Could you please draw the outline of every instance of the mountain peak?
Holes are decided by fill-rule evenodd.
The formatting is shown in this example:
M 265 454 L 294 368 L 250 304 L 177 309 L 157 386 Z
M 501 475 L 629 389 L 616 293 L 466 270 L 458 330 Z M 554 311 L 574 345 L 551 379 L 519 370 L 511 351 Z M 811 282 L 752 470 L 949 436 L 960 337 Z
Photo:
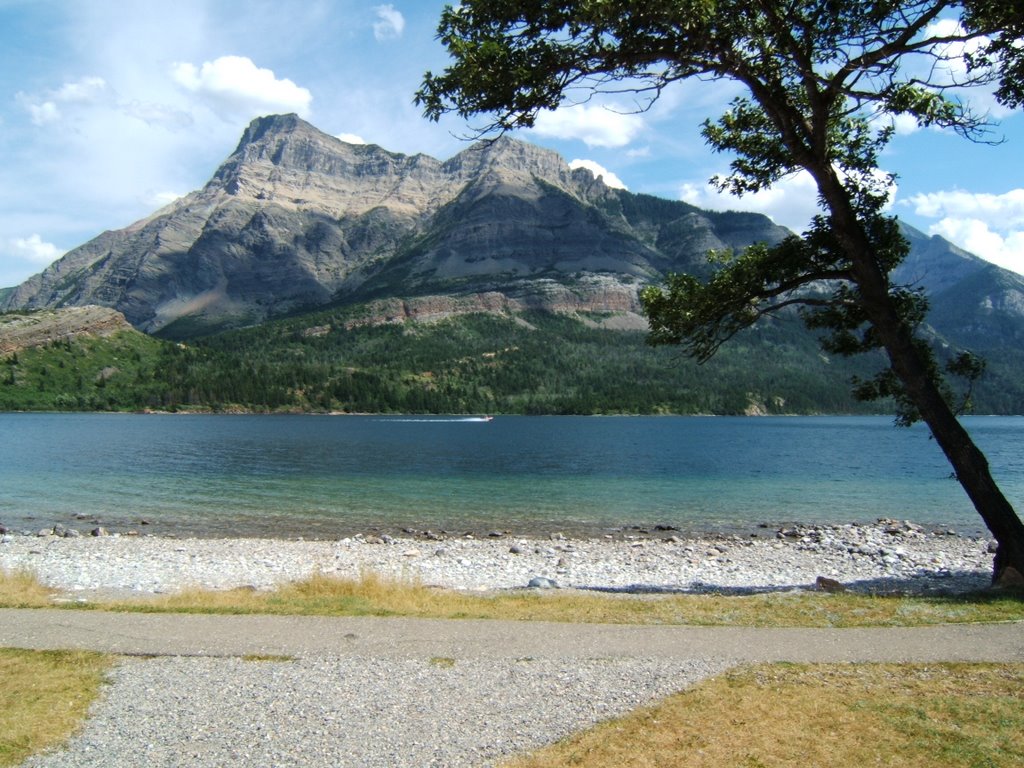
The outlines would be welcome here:
M 395 154 L 375 145 L 352 145 L 321 131 L 293 113 L 256 118 L 247 126 L 237 147 L 205 187 L 138 222 L 79 246 L 46 270 L 0 298 L 0 307 L 12 308 L 99 304 L 118 308 L 137 328 L 185 337 L 199 329 L 247 324 L 304 307 L 390 296 L 435 295 L 497 291 L 537 307 L 563 306 L 552 299 L 551 285 L 598 287 L 604 304 L 588 299 L 589 311 L 623 311 L 622 295 L 635 297 L 637 286 L 671 272 L 706 272 L 706 251 L 781 239 L 786 233 L 760 214 L 707 214 L 682 202 L 641 196 L 610 188 L 583 171 L 573 172 L 559 154 L 508 136 L 467 146 L 445 163 L 425 155 Z M 907 260 L 917 280 L 923 274 L 941 288 L 950 269 L 936 256 L 928 261 Z M 969 259 L 953 259 L 957 280 L 977 265 Z
M 319 132 L 310 124 L 303 120 L 295 113 L 262 116 L 253 119 L 243 133 L 238 148 L 239 149 L 249 144 L 257 143 L 269 136 L 292 133 L 298 130 L 306 130 Z

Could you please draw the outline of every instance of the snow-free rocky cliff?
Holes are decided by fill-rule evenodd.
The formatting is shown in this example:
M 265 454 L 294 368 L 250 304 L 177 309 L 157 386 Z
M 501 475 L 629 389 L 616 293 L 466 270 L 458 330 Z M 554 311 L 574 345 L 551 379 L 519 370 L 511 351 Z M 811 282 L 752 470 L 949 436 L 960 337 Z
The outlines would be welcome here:
M 292 114 L 254 119 L 235 150 L 204 187 L 124 229 L 101 234 L 9 293 L 2 307 L 12 309 L 94 304 L 117 308 L 139 329 L 181 335 L 204 329 L 257 322 L 279 314 L 339 301 L 501 293 L 517 306 L 636 311 L 637 286 L 660 279 L 666 271 L 700 269 L 706 250 L 781 238 L 786 232 L 758 214 L 704 212 L 689 205 L 612 190 L 585 170 L 571 170 L 558 154 L 509 138 L 472 145 L 447 161 L 392 153 L 374 145 L 352 145 L 325 134 Z
M 668 271 L 707 274 L 706 251 L 779 240 L 789 233 L 760 214 L 704 211 L 684 203 L 611 189 L 585 169 L 572 170 L 558 154 L 508 137 L 471 145 L 447 161 L 392 153 L 374 145 L 351 145 L 324 133 L 292 114 L 254 119 L 235 150 L 204 187 L 124 229 L 101 234 L 18 287 L 0 292 L 0 310 L 95 305 L 115 308 L 137 329 L 181 338 L 221 328 L 253 324 L 275 316 L 335 304 L 372 301 L 371 322 L 439 317 L 471 311 L 507 313 L 531 308 L 573 313 L 605 312 L 610 327 L 643 328 L 636 294 L 642 285 L 660 281 Z M 906 228 L 912 253 L 894 275 L 896 281 L 925 287 L 933 300 L 929 320 L 944 340 L 982 350 L 1019 349 L 1024 341 L 1024 280 L 944 241 Z

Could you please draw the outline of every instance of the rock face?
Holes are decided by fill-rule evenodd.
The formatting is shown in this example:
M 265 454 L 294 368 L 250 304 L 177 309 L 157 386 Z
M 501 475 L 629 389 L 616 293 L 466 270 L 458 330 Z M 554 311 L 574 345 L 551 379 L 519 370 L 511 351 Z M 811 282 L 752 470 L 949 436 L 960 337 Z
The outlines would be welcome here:
M 254 119 L 235 150 L 205 186 L 125 229 L 101 234 L 16 288 L 0 290 L 0 310 L 96 305 L 117 309 L 138 329 L 178 339 L 334 303 L 374 302 L 365 322 L 378 323 L 444 317 L 465 312 L 516 312 L 524 309 L 613 313 L 602 322 L 609 327 L 642 328 L 637 290 L 673 271 L 706 274 L 708 249 L 740 248 L 756 241 L 776 242 L 789 233 L 759 214 L 709 212 L 681 203 L 609 188 L 585 169 L 571 170 L 558 154 L 509 138 L 473 145 L 446 161 L 392 153 L 374 145 L 351 145 L 321 132 L 293 114 Z M 1013 358 L 1012 365 L 1023 366 L 1024 278 L 994 266 L 939 239 L 905 227 L 912 253 L 894 274 L 895 281 L 925 287 L 933 300 L 930 322 L 939 341 Z
M 699 271 L 707 248 L 745 245 L 757 240 L 777 241 L 787 233 L 762 215 L 705 212 L 688 205 L 612 190 L 585 170 L 573 170 L 554 152 L 506 138 L 472 146 L 447 161 L 392 153 L 373 145 L 351 145 L 321 132 L 292 114 L 257 119 L 247 128 L 237 148 L 206 186 L 125 229 L 101 234 L 0 299 L 0 308 L 35 308 L 96 304 L 116 308 L 138 329 L 178 336 L 260 321 L 272 316 L 337 301 L 424 296 L 503 296 L 517 306 L 635 312 L 638 285 L 660 278 L 668 270 Z
M 0 316 L 0 359 L 24 349 L 73 339 L 83 336 L 106 337 L 122 331 L 133 331 L 132 327 L 121 313 L 106 307 L 92 306 L 82 306 L 53 311 L 45 311 L 24 315 L 10 315 Z

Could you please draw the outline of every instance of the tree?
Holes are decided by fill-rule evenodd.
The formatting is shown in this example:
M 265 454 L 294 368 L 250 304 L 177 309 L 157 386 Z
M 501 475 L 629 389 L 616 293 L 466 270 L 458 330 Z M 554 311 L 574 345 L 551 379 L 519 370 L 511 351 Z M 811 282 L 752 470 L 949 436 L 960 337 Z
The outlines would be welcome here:
M 964 53 L 968 64 L 973 70 L 984 70 L 993 66 L 998 71 L 999 83 L 996 95 L 1000 102 L 1011 107 L 1024 106 L 1024 45 L 1020 44 L 1024 36 L 1024 8 L 1019 0 L 967 0 L 963 4 L 966 10 L 963 21 L 966 28 L 984 35 L 978 47 Z
M 999 66 L 1012 63 L 1013 35 L 994 0 L 978 0 L 964 27 L 960 6 L 950 0 L 568 0 L 465 0 L 442 13 L 438 34 L 454 61 L 439 75 L 428 72 L 415 98 L 432 120 L 453 112 L 464 117 L 489 116 L 479 135 L 533 125 L 540 111 L 605 93 L 633 93 L 645 110 L 673 83 L 688 79 L 735 82 L 746 90 L 716 122 L 705 121 L 702 135 L 715 150 L 731 154 L 731 174 L 716 180 L 720 187 L 738 195 L 763 189 L 796 172 L 807 172 L 816 183 L 821 211 L 803 237 L 791 237 L 774 247 L 756 245 L 739 254 L 713 254 L 719 268 L 705 284 L 687 275 L 669 276 L 666 290 L 649 286 L 642 296 L 654 343 L 680 344 L 697 359 L 708 359 L 730 336 L 763 318 L 783 311 L 800 311 L 809 326 L 827 331 L 824 348 L 843 355 L 882 349 L 889 366 L 874 378 L 854 383 L 861 397 L 895 396 L 901 423 L 924 420 L 998 544 L 993 579 L 1000 579 L 1008 567 L 1024 574 L 1024 525 L 991 477 L 987 461 L 958 420 L 939 360 L 915 331 L 927 308 L 926 297 L 912 287 L 892 285 L 889 274 L 908 251 L 897 222 L 884 213 L 893 178 L 879 171 L 879 154 L 894 134 L 894 117 L 909 114 L 921 125 L 951 129 L 970 139 L 985 139 L 988 125 L 956 97 L 960 88 L 999 82 L 1011 100 L 1013 77 L 1000 78 Z M 946 370 L 973 379 L 981 373 L 981 362 L 966 353 L 947 362 Z

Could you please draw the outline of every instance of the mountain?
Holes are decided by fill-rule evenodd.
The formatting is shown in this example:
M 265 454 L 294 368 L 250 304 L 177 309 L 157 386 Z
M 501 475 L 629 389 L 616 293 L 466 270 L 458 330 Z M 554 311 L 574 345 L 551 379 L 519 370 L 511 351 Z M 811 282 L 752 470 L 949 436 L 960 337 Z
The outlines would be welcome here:
M 103 233 L 16 288 L 0 290 L 0 311 L 99 305 L 117 310 L 137 329 L 172 339 L 208 338 L 217 360 L 198 360 L 170 347 L 138 380 L 162 376 L 174 384 L 171 391 L 117 403 L 259 402 L 268 407 L 316 408 L 309 392 L 371 372 L 396 394 L 381 408 L 418 408 L 422 392 L 432 393 L 429 407 L 484 405 L 511 409 L 586 410 L 585 401 L 563 395 L 597 391 L 602 373 L 582 361 L 617 344 L 622 377 L 653 381 L 658 362 L 641 354 L 642 333 L 629 341 L 601 341 L 600 331 L 644 329 L 637 290 L 671 271 L 707 274 L 706 251 L 780 240 L 789 233 L 760 214 L 704 211 L 687 204 L 610 188 L 585 169 L 573 170 L 554 152 L 507 138 L 472 145 L 448 160 L 392 153 L 374 145 L 352 145 L 321 132 L 292 114 L 260 118 L 250 123 L 237 147 L 204 187 L 124 229 Z M 1020 412 L 1024 405 L 1024 280 L 944 241 L 905 226 L 911 253 L 894 273 L 894 281 L 927 289 L 931 304 L 926 333 L 938 347 L 975 349 L 988 359 L 990 374 L 976 393 L 990 412 Z M 724 379 L 688 371 L 637 401 L 637 410 L 743 412 L 746 402 L 781 411 L 845 410 L 850 406 L 828 394 L 845 386 L 853 369 L 820 354 L 813 335 L 780 318 L 737 341 L 738 357 L 723 363 Z M 431 331 L 412 339 L 385 331 L 411 320 L 436 324 L 483 315 L 509 322 L 497 328 L 473 320 L 437 328 L 485 351 L 486 334 L 478 338 L 478 326 L 508 339 L 508 344 L 479 354 L 502 356 L 501 349 L 530 349 L 549 366 L 573 365 L 582 377 L 540 381 L 538 365 L 522 359 L 503 369 L 501 387 L 465 375 L 462 356 Z M 237 396 L 248 384 L 221 388 L 227 371 L 260 367 L 262 380 L 271 381 L 270 358 L 280 379 L 273 392 Z M 376 395 L 352 401 L 338 394 L 343 388 L 317 395 L 322 408 L 370 408 Z M 444 370 L 451 370 L 466 394 L 438 400 Z M 315 351 L 317 363 L 306 366 L 303 386 L 290 393 L 284 382 L 302 378 L 290 367 Z M 753 393 L 742 389 L 755 355 L 763 381 Z M 48 369 L 70 370 L 73 362 L 39 358 L 41 383 Z M 702 386 L 735 392 L 728 402 L 703 395 Z M 92 373 L 81 374 L 84 402 L 93 402 Z M 608 390 L 600 406 L 607 409 L 630 393 Z M 208 367 L 202 387 L 187 378 L 200 362 Z M 689 388 L 691 400 L 669 401 L 673 387 Z M 416 345 L 432 344 L 436 358 L 416 357 Z M 234 327 L 253 331 L 215 339 L 211 335 Z M 13 367 L 6 379 L 36 386 L 31 375 L 15 376 Z M 565 316 L 576 325 L 544 319 L 538 312 Z M 296 318 L 263 330 L 260 326 L 276 318 Z M 400 371 L 389 359 L 397 353 L 407 358 Z M 552 392 L 549 402 L 537 401 L 537 388 Z M 358 345 L 358 371 L 348 361 Z M 150 349 L 140 359 L 156 359 Z
M 74 250 L 0 299 L 0 310 L 95 304 L 118 309 L 141 331 L 179 337 L 252 324 L 305 309 L 378 298 L 497 293 L 524 306 L 636 312 L 638 285 L 659 279 L 666 271 L 702 271 L 708 248 L 740 247 L 758 240 L 777 241 L 788 233 L 759 214 L 706 212 L 685 204 L 611 189 L 585 169 L 571 170 L 558 154 L 509 138 L 476 144 L 444 162 L 423 155 L 405 156 L 371 145 L 352 145 L 323 133 L 293 114 L 254 119 L 232 154 L 204 187 L 125 229 L 104 233 Z

